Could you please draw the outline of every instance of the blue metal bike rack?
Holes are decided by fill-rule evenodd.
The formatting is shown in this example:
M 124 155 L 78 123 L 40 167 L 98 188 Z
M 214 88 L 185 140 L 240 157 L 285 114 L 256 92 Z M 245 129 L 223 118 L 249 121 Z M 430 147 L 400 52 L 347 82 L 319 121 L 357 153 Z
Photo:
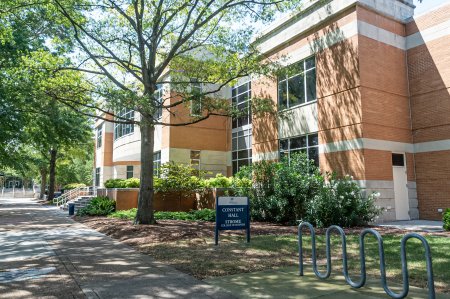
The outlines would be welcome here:
M 370 234 L 377 238 L 380 263 L 380 268 L 381 284 L 387 295 L 392 298 L 399 299 L 404 298 L 408 295 L 409 289 L 409 282 L 406 251 L 406 244 L 408 240 L 414 238 L 420 240 L 425 250 L 425 255 L 428 281 L 429 299 L 435 299 L 435 290 L 430 246 L 424 237 L 415 233 L 411 233 L 404 236 L 401 241 L 401 258 L 402 266 L 403 288 L 402 293 L 396 293 L 391 290 L 387 284 L 385 257 L 383 240 L 379 232 L 373 229 L 366 229 L 361 232 L 359 240 L 360 250 L 360 279 L 356 282 L 352 281 L 349 275 L 348 270 L 347 244 L 345 232 L 340 226 L 330 226 L 326 231 L 326 269 L 325 273 L 320 273 L 317 268 L 316 237 L 314 228 L 309 222 L 303 222 L 298 227 L 299 264 L 299 275 L 304 276 L 303 249 L 303 228 L 308 228 L 311 234 L 312 254 L 312 264 L 313 270 L 316 276 L 321 279 L 326 279 L 330 277 L 332 268 L 331 259 L 331 234 L 334 230 L 340 235 L 342 248 L 343 274 L 347 283 L 353 288 L 360 288 L 364 286 L 367 279 L 365 249 L 365 237 Z

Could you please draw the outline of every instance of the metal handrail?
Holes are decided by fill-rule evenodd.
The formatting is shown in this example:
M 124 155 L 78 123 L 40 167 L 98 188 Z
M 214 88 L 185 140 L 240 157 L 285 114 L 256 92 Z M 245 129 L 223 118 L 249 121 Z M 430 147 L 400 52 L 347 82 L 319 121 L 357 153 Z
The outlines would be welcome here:
M 381 284 L 387 295 L 393 298 L 398 299 L 404 298 L 408 295 L 409 289 L 409 282 L 406 251 L 406 244 L 408 240 L 414 238 L 420 240 L 425 250 L 425 255 L 428 281 L 429 299 L 435 299 L 435 289 L 430 246 L 424 237 L 415 233 L 411 233 L 404 236 L 401 241 L 401 258 L 402 266 L 403 288 L 402 293 L 396 293 L 391 290 L 387 284 L 385 256 L 383 241 L 382 237 L 376 230 L 370 229 L 366 229 L 362 231 L 359 238 L 360 252 L 360 280 L 357 282 L 352 281 L 348 272 L 348 264 L 346 236 L 344 230 L 338 226 L 330 226 L 326 231 L 326 272 L 323 274 L 318 271 L 317 265 L 316 242 L 316 236 L 313 226 L 307 222 L 303 222 L 298 227 L 299 264 L 299 275 L 304 276 L 303 247 L 303 237 L 302 228 L 307 227 L 311 233 L 312 261 L 313 270 L 316 276 L 321 279 L 326 279 L 330 277 L 332 268 L 331 259 L 331 231 L 337 231 L 341 238 L 343 266 L 343 274 L 346 281 L 352 288 L 360 288 L 365 285 L 367 279 L 365 251 L 365 237 L 371 233 L 377 239 L 380 263 L 380 268 Z
M 93 186 L 88 186 L 90 187 L 80 187 L 70 190 L 66 193 L 65 193 L 58 197 L 53 199 L 53 203 L 56 203 L 57 206 L 63 205 L 69 201 L 75 199 L 80 196 L 92 195 L 95 196 L 97 195 L 97 187 Z

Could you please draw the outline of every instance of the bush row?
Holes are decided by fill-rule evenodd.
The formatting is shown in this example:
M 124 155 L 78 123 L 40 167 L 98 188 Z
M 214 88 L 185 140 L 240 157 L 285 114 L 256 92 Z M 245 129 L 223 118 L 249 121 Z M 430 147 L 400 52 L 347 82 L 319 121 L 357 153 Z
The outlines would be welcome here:
M 158 220 L 177 220 L 200 221 L 215 221 L 215 210 L 209 209 L 204 209 L 202 210 L 193 210 L 189 212 L 155 212 L 155 218 Z M 133 209 L 129 210 L 123 211 L 118 211 L 111 213 L 108 217 L 123 219 L 132 220 L 134 219 L 136 215 L 137 209 Z
M 172 162 L 161 165 L 160 169 L 161 177 L 154 177 L 154 188 L 156 192 L 188 191 L 195 192 L 201 192 L 211 188 L 238 188 L 243 185 L 251 186 L 251 180 L 244 178 L 228 178 L 218 173 L 215 178 L 205 179 L 204 177 L 205 173 L 199 173 L 189 165 L 179 164 Z M 139 179 L 135 178 L 129 179 L 110 179 L 105 182 L 105 188 L 137 188 L 141 185 Z
M 359 186 L 348 176 L 339 179 L 335 174 L 328 174 L 322 175 L 312 160 L 307 159 L 306 154 L 301 153 L 291 156 L 291 160 L 283 159 L 279 162 L 273 162 L 261 161 L 243 169 L 238 173 L 237 177 L 253 178 L 253 185 L 234 189 L 235 195 L 248 196 L 251 200 L 251 213 L 253 220 L 266 221 L 287 224 L 295 224 L 299 221 L 307 221 L 318 227 L 326 227 L 332 225 L 338 225 L 346 227 L 365 225 L 375 220 L 377 216 L 381 214 L 381 209 L 376 206 L 374 201 L 378 194 L 374 193 L 365 198 Z

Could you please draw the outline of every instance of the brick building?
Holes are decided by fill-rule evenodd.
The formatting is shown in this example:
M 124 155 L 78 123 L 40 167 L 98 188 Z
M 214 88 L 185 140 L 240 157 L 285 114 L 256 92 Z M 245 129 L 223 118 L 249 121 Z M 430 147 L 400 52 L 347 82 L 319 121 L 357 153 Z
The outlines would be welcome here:
M 278 21 L 264 31 L 255 41 L 264 55 L 285 65 L 287 71 L 275 81 L 264 78 L 246 78 L 235 87 L 222 91 L 241 109 L 249 109 L 251 96 L 270 97 L 278 107 L 279 117 L 259 119 L 250 116 L 232 120 L 217 118 L 193 126 L 177 128 L 164 127 L 156 130 L 159 140 L 155 145 L 155 163 L 174 161 L 194 164 L 203 169 L 230 175 L 240 167 L 262 159 L 275 160 L 297 151 L 306 151 L 311 159 L 315 159 L 322 170 L 352 175 L 367 191 L 378 191 L 381 195 L 377 203 L 387 209 L 380 220 L 440 219 L 443 209 L 450 207 L 450 36 L 450 5 L 443 5 L 416 17 L 412 0 L 331 0 L 305 2 L 302 11 Z M 139 171 L 139 136 L 137 127 L 115 128 L 113 124 L 97 122 L 99 139 L 96 160 L 97 182 L 101 183 L 112 177 L 137 176 Z

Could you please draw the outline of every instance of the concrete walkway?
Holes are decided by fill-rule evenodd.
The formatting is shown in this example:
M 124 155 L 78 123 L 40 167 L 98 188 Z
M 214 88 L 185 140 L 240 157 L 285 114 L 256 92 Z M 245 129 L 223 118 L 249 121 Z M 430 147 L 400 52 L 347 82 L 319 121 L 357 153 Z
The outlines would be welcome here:
M 28 199 L 0 199 L 0 298 L 234 298 L 230 293 L 197 280 L 170 267 L 155 262 L 151 257 L 141 254 L 126 246 L 98 232 L 73 221 L 55 208 L 41 206 Z
M 408 221 L 398 221 L 386 222 L 378 225 L 380 226 L 398 228 L 396 229 L 410 230 L 416 232 L 439 232 L 443 231 L 443 222 L 441 221 L 419 220 L 412 220 Z
M 352 289 L 345 281 L 343 276 L 331 276 L 331 278 L 326 280 L 319 280 L 312 272 L 311 266 L 305 269 L 305 276 L 299 277 L 297 267 L 289 267 L 272 270 L 213 278 L 207 280 L 208 283 L 219 286 L 231 292 L 240 298 L 251 299 L 258 299 L 262 298 L 271 299 L 287 298 L 306 299 L 312 298 L 329 299 L 339 299 L 362 298 L 374 299 L 377 298 L 390 298 L 384 291 L 379 280 L 369 280 L 365 286 L 359 289 Z M 428 291 L 420 288 L 410 287 L 407 299 L 419 299 L 428 298 Z M 402 289 L 402 285 L 389 283 L 389 287 L 395 292 L 400 293 Z M 436 298 L 441 299 L 450 299 L 450 294 L 436 294 Z M 355 281 L 358 281 L 358 276 L 351 278 Z

